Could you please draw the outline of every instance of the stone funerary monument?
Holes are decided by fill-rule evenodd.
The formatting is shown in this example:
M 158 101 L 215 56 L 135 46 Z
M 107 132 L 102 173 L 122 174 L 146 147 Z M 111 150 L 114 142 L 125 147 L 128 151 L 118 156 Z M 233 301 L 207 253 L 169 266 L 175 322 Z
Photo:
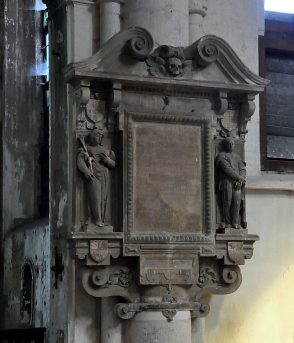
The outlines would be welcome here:
M 83 42 L 73 39 L 66 45 L 61 45 L 65 24 L 62 18 L 70 19 L 79 4 L 60 6 L 57 1 L 50 2 L 52 48 L 56 53 L 52 60 L 52 117 L 51 128 L 55 133 L 56 140 L 52 140 L 52 195 L 57 202 L 51 208 L 51 222 L 55 229 L 53 239 L 56 246 L 55 295 L 52 307 L 56 317 L 55 329 L 61 324 L 67 328 L 62 339 L 69 342 L 82 342 L 79 331 L 84 333 L 83 342 L 123 343 L 160 342 L 197 342 L 196 321 L 210 312 L 207 295 L 233 293 L 241 284 L 240 266 L 253 255 L 253 243 L 259 238 L 247 229 L 245 188 L 246 182 L 246 165 L 244 159 L 244 148 L 247 124 L 255 110 L 254 97 L 263 91 L 267 81 L 252 73 L 243 63 L 226 41 L 216 36 L 190 37 L 191 43 L 178 39 L 171 45 L 167 31 L 161 30 L 155 38 L 145 27 L 134 26 L 130 18 L 127 26 L 107 36 L 107 24 L 100 26 L 100 34 L 104 33 L 100 49 L 89 58 L 81 62 L 75 62 L 74 53 Z M 67 310 L 65 317 L 58 310 L 58 302 L 66 298 Z M 119 1 L 101 3 L 100 16 L 107 5 L 120 6 Z M 82 317 L 91 318 L 89 328 L 81 321 Z M 66 203 L 60 219 L 60 205 Z M 81 1 L 86 8 L 91 1 Z

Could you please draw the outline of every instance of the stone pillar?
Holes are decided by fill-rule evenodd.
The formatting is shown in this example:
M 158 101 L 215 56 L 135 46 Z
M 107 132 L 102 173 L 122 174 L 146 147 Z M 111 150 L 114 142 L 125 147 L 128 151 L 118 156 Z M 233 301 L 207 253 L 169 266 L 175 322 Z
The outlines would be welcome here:
M 205 34 L 203 28 L 203 18 L 206 16 L 207 12 L 208 0 L 189 0 L 189 43 L 191 44 L 201 37 Z
M 154 38 L 155 46 L 163 44 L 177 46 L 187 46 L 189 37 L 189 0 L 140 0 L 129 0 L 124 4 L 123 15 L 123 23 L 124 29 L 134 26 L 139 26 L 148 30 Z
M 126 321 L 124 325 L 123 339 L 123 343 L 143 343 L 148 342 L 157 343 L 191 343 L 191 320 L 190 311 L 179 311 L 171 322 L 170 322 L 163 316 L 161 312 L 152 311 L 148 312 L 142 312 L 137 314 L 134 318 L 129 321 Z
M 122 323 L 120 319 L 116 316 L 113 310 L 117 301 L 118 300 L 114 297 L 101 298 L 101 343 L 122 343 Z
M 192 330 L 192 343 L 205 343 L 205 318 L 192 318 L 191 328 Z
M 113 36 L 121 30 L 121 5 L 123 2 L 123 0 L 100 0 L 100 47 L 105 43 Z

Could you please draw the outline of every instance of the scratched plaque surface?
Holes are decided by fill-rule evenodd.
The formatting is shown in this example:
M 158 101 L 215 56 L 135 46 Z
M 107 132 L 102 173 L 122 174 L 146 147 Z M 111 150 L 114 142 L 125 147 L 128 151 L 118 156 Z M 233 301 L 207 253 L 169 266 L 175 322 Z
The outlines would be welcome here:
M 188 255 L 185 256 L 181 255 L 174 255 L 171 257 L 167 254 L 159 257 L 157 256 L 141 256 L 140 261 L 140 284 L 191 284 L 196 283 L 199 275 L 197 256 L 192 257 Z
M 172 233 L 193 233 L 202 231 L 202 199 L 201 172 L 202 166 L 201 143 L 201 126 L 178 123 L 160 123 L 134 122 L 133 165 L 134 217 L 134 231 L 141 233 L 155 232 L 159 234 L 163 232 Z

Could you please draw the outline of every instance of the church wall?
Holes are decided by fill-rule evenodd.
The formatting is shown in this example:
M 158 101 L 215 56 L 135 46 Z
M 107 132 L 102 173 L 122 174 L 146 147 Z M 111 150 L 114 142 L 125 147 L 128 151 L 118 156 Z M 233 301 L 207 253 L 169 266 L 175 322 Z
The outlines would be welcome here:
M 46 217 L 48 211 L 43 201 L 42 184 L 41 161 L 47 157 L 43 155 L 45 122 L 43 86 L 44 80 L 40 71 L 43 65 L 43 58 L 41 28 L 41 12 L 35 10 L 35 1 L 26 1 L 10 0 L 1 2 L 1 54 L 0 61 L 2 70 L 1 75 L 1 181 L 1 268 L 3 264 L 3 273 L 0 278 L 1 308 L 0 325 L 8 327 L 31 326 L 48 326 L 50 277 L 50 245 L 48 221 Z M 23 308 L 23 271 L 25 264 L 30 265 L 33 273 L 33 288 L 34 308 L 30 322 Z M 44 216 L 45 219 L 38 219 Z
M 4 270 L 5 274 L 4 287 L 5 301 L 6 305 L 3 313 L 3 325 L 8 328 L 35 326 L 33 327 L 48 327 L 49 323 L 50 293 L 49 291 L 51 283 L 50 274 L 50 257 L 49 228 L 47 220 L 42 220 L 29 224 L 7 235 L 5 239 L 5 252 L 4 261 L 5 265 Z M 24 280 L 23 276 L 24 268 L 27 264 L 31 266 L 33 279 L 33 294 L 32 296 L 33 306 L 31 321 L 28 312 L 24 307 L 23 298 Z
M 245 156 L 248 176 L 247 183 L 247 218 L 249 232 L 257 233 L 260 237 L 260 241 L 255 244 L 253 259 L 241 267 L 243 279 L 240 289 L 230 296 L 213 296 L 211 300 L 211 311 L 205 320 L 205 339 L 207 343 L 217 342 L 222 343 L 249 343 L 267 342 L 274 343 L 278 342 L 289 343 L 293 341 L 293 328 L 291 316 L 293 301 L 292 287 L 294 278 L 294 256 L 292 247 L 294 239 L 293 222 L 293 203 L 294 199 L 292 175 L 261 172 L 260 167 L 259 126 L 259 106 L 257 98 L 256 105 L 256 111 L 248 125 Z M 245 63 L 254 71 L 258 73 L 258 35 L 264 32 L 263 1 L 228 0 L 221 3 L 211 3 L 203 22 L 202 28 L 204 33 L 216 34 L 227 40 Z
M 25 2 L 12 0 L 4 2 L 5 29 L 4 44 L 5 51 L 4 68 L 5 100 L 2 111 L 3 119 L 3 209 L 2 217 L 4 233 L 34 218 L 40 216 L 41 188 L 40 156 L 42 143 L 43 105 L 42 78 L 38 75 L 38 67 L 41 63 L 41 42 L 40 31 L 35 32 L 41 20 L 39 12 L 34 11 L 34 1 Z
M 6 102 L 2 105 L 3 141 L 3 227 L 5 232 L 22 225 L 5 239 L 5 252 L 6 278 L 4 288 L 6 307 L 5 317 L 7 326 L 12 326 L 20 320 L 20 306 L 21 268 L 25 260 L 32 260 L 36 274 L 35 295 L 37 301 L 35 316 L 36 326 L 47 326 L 53 341 L 66 341 L 84 343 L 92 343 L 100 337 L 99 327 L 100 319 L 100 300 L 94 300 L 81 289 L 79 275 L 75 275 L 75 266 L 67 254 L 66 234 L 72 230 L 68 189 L 71 177 L 70 162 L 74 160 L 67 142 L 73 139 L 70 134 L 72 128 L 71 113 L 66 113 L 66 90 L 71 94 L 72 89 L 66 89 L 62 74 L 66 63 L 80 61 L 90 56 L 99 48 L 99 8 L 90 1 L 76 1 L 55 13 L 50 24 L 52 35 L 52 84 L 53 94 L 51 125 L 51 176 L 54 181 L 51 185 L 51 233 L 46 223 L 22 227 L 26 221 L 39 216 L 40 191 L 38 186 L 40 171 L 39 165 L 42 95 L 39 86 L 40 79 L 27 73 L 34 57 L 29 52 L 35 49 L 35 37 L 31 37 L 19 22 L 23 16 L 16 17 L 16 13 L 24 13 L 17 0 L 8 0 L 4 13 L 5 17 L 7 53 L 5 59 Z M 294 304 L 291 289 L 294 279 L 292 244 L 294 237 L 292 211 L 294 203 L 294 194 L 291 176 L 261 174 L 259 157 L 259 117 L 257 100 L 257 109 L 249 125 L 246 146 L 246 159 L 248 175 L 247 188 L 247 215 L 249 232 L 260 234 L 261 241 L 255 244 L 255 256 L 242 267 L 243 282 L 239 290 L 232 295 L 211 297 L 211 311 L 207 318 L 199 321 L 196 335 L 205 337 L 207 343 L 238 343 L 277 342 L 290 343 L 293 339 L 291 331 L 291 310 Z M 204 1 L 208 7 L 206 16 L 200 21 L 198 38 L 205 34 L 214 34 L 225 39 L 252 70 L 258 73 L 258 32 L 262 31 L 261 1 L 235 0 L 216 1 Z M 186 45 L 195 39 L 188 36 L 188 1 L 183 1 L 183 6 L 178 6 L 179 1 L 165 1 L 162 8 L 158 8 L 159 1 L 148 1 L 152 6 L 144 10 L 143 1 L 130 0 L 122 8 L 122 29 L 132 25 L 139 25 L 151 30 L 158 44 Z M 56 289 L 53 285 L 54 277 L 50 277 L 49 254 L 53 263 L 55 246 L 62 255 L 65 268 L 62 281 L 58 280 Z M 121 328 L 108 311 L 103 322 L 115 336 L 115 343 L 121 342 Z M 166 37 L 160 30 L 162 15 L 166 16 L 166 26 L 170 25 L 170 35 Z M 164 13 L 165 4 L 170 4 L 173 13 Z M 103 308 L 111 307 L 106 301 Z M 51 319 L 49 324 L 49 310 Z

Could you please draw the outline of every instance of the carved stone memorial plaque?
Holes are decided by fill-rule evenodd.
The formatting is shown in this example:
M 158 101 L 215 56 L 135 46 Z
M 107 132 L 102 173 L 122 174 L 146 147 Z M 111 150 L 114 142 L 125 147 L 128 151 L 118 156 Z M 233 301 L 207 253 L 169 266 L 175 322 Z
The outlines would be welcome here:
M 175 232 L 179 230 L 185 232 L 201 231 L 202 221 L 201 205 L 202 201 L 201 181 L 201 128 L 197 126 L 190 126 L 178 124 L 139 123 L 136 124 L 134 145 L 135 157 L 134 167 L 136 176 L 134 180 L 135 196 L 134 212 L 136 231 L 164 231 Z
M 143 28 L 135 27 L 119 33 L 107 42 L 104 47 L 86 61 L 69 65 L 66 72 L 70 92 L 74 92 L 72 107 L 77 119 L 77 171 L 73 175 L 73 186 L 76 190 L 76 223 L 85 223 L 83 231 L 71 233 L 71 247 L 83 288 L 88 295 L 96 298 L 115 297 L 124 301 L 115 305 L 114 311 L 121 320 L 132 320 L 139 312 L 159 311 L 171 322 L 178 311 L 190 311 L 193 317 L 204 317 L 210 310 L 206 302 L 209 294 L 228 294 L 237 290 L 242 280 L 239 266 L 252 256 L 254 243 L 259 237 L 248 233 L 246 218 L 246 165 L 244 161 L 244 148 L 247 124 L 254 112 L 254 97 L 263 90 L 268 82 L 251 72 L 223 39 L 212 35 L 204 36 L 186 48 L 163 45 L 154 49 L 153 37 Z M 94 176 L 99 184 L 110 184 L 100 192 L 91 184 Z M 99 127 L 106 129 L 105 148 L 101 145 L 103 134 Z M 109 232 L 104 229 L 109 223 L 113 223 Z M 85 206 L 79 210 L 80 202 Z
M 156 255 L 154 256 L 145 256 L 140 259 L 140 284 L 191 284 L 196 283 L 198 276 L 198 258 L 195 256 L 191 257 L 190 255 L 168 255 L 168 259 L 166 255 L 160 256 Z
M 188 240 L 193 234 L 202 233 L 205 225 L 203 204 L 205 190 L 203 181 L 205 177 L 205 167 L 203 150 L 206 124 L 208 120 L 179 115 L 166 115 L 130 114 L 128 122 L 128 173 L 129 177 L 128 192 L 128 227 L 132 234 L 138 236 L 147 234 L 151 240 L 163 240 L 160 236 L 178 238 L 183 234 L 187 234 Z

